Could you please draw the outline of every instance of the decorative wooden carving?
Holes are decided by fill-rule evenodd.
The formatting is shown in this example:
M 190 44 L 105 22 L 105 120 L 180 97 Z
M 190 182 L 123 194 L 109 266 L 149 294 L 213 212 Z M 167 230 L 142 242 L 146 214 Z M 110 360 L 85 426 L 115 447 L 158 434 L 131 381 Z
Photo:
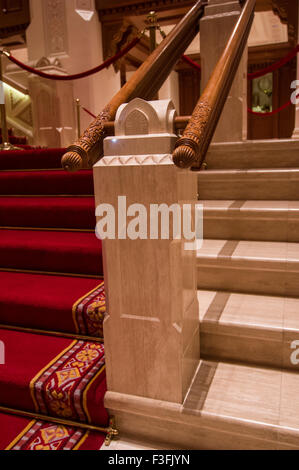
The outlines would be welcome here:
M 288 32 L 289 40 L 290 44 L 296 45 L 298 41 L 297 37 L 298 21 L 298 2 L 293 0 L 272 0 L 272 8 L 274 12 L 280 19 L 283 23 L 288 25 Z
M 8 38 L 17 35 L 24 35 L 26 30 L 30 23 L 30 13 L 29 0 L 0 0 L 0 39 Z
M 181 168 L 189 168 L 193 166 L 201 167 L 213 136 L 238 67 L 248 39 L 254 16 L 255 0 L 247 0 L 236 26 L 221 57 L 218 62 L 204 91 L 196 106 L 190 121 L 182 137 L 177 143 L 173 156 L 174 163 Z
M 137 36 L 139 32 L 136 26 L 127 19 L 125 19 L 121 22 L 113 23 L 114 24 L 106 23 L 102 24 L 103 49 L 103 53 L 105 61 L 109 57 L 116 55 L 120 50 L 124 48 Z M 120 60 L 114 64 L 115 71 L 120 71 L 122 60 Z
M 194 5 L 194 1 L 190 0 L 126 0 L 96 0 L 96 7 L 98 11 L 100 20 L 107 20 L 112 18 L 136 15 L 141 15 L 148 14 L 152 10 L 160 12 L 169 10 L 180 9 L 182 14 L 182 10 L 186 11 L 192 6 Z
M 185 17 L 142 65 L 125 85 L 114 97 L 103 111 L 89 127 L 75 144 L 69 148 L 67 153 L 63 157 L 62 164 L 64 168 L 70 171 L 75 171 L 83 167 L 90 167 L 102 157 L 102 146 L 104 135 L 104 123 L 113 120 L 120 105 L 131 100 L 136 97 L 140 97 L 146 100 L 151 99 L 158 91 L 182 54 L 186 49 L 198 32 L 199 20 L 203 14 L 206 2 L 198 1 Z

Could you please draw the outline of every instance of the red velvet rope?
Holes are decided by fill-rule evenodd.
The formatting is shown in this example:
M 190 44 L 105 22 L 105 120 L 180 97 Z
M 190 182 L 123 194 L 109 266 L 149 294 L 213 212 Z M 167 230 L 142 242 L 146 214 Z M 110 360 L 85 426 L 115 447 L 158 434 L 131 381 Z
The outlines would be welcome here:
M 190 65 L 194 68 L 198 70 L 199 71 L 201 71 L 201 66 L 190 58 L 188 56 L 184 55 L 182 56 L 182 60 Z
M 258 78 L 268 73 L 274 72 L 276 70 L 280 68 L 290 61 L 298 54 L 299 50 L 299 45 L 297 45 L 293 50 L 289 52 L 286 56 L 273 64 L 263 69 L 257 71 L 253 73 L 249 73 L 248 75 L 248 79 L 251 80 Z M 182 60 L 190 65 L 194 68 L 198 70 L 202 70 L 201 69 L 200 65 L 187 56 L 183 54 L 182 59 Z
M 98 117 L 95 115 L 90 111 L 84 107 L 82 107 L 83 110 L 93 118 L 94 118 Z
M 259 70 L 253 73 L 249 73 L 248 75 L 248 79 L 251 80 L 258 78 L 268 73 L 274 72 L 276 70 L 280 68 L 284 65 L 290 61 L 296 56 L 299 51 L 299 44 L 283 58 L 271 65 L 261 70 Z
M 129 52 L 140 40 L 140 37 L 136 37 L 129 45 L 119 52 L 114 56 L 108 59 L 100 65 L 92 69 L 82 73 L 71 75 L 66 76 L 62 75 L 49 74 L 33 68 L 21 62 L 17 59 L 11 55 L 7 55 L 7 58 L 18 66 L 27 71 L 34 74 L 46 79 L 66 81 L 73 80 L 81 79 L 99 72 L 105 68 L 107 68 Z
M 290 100 L 280 107 L 270 112 L 260 113 L 261 112 L 256 112 L 249 108 L 248 107 L 248 112 L 251 114 L 255 115 L 266 116 L 274 115 L 280 112 L 293 104 L 291 100 Z M 297 100 L 299 97 L 299 93 L 296 97 Z
M 250 114 L 262 116 L 269 116 L 274 115 L 280 112 L 288 107 L 293 104 L 292 103 L 290 99 L 289 101 L 280 107 L 270 112 L 263 112 L 265 113 L 260 112 L 256 112 L 249 108 L 248 107 L 248 111 Z

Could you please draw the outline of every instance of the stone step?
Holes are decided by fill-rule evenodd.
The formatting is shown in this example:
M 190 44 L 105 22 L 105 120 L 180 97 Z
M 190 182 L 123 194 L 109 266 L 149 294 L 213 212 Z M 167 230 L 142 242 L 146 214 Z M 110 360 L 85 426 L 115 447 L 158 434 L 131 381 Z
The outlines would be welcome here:
M 299 201 L 238 201 L 234 200 L 226 201 L 206 201 L 199 201 L 204 207 L 204 239 L 213 239 L 246 240 L 266 241 L 299 242 Z
M 198 288 L 206 290 L 219 290 L 259 294 L 287 296 L 299 296 L 299 243 L 277 242 L 238 241 L 230 240 L 204 240 L 202 247 L 197 254 L 197 272 Z
M 183 449 L 214 450 L 273 449 L 290 450 L 299 449 L 299 374 L 289 371 L 224 362 L 201 360 L 189 392 L 183 404 L 171 403 L 113 392 L 106 392 L 105 403 L 111 415 L 116 416 L 117 422 L 123 433 L 143 439 L 152 440 L 159 434 L 161 441 Z
M 243 170 L 220 170 L 202 171 L 198 172 L 199 195 L 199 199 L 204 200 L 252 200 L 299 201 L 299 168 L 287 169 L 279 169 L 265 169 Z
M 266 296 L 217 291 L 198 291 L 200 315 L 201 358 L 240 362 L 299 371 L 299 356 L 296 352 L 299 348 L 299 298 Z
M 294 168 L 299 167 L 299 141 L 292 139 L 280 139 L 278 140 L 266 140 L 226 143 L 216 143 L 211 145 L 206 159 L 209 169 L 232 169 L 273 168 Z

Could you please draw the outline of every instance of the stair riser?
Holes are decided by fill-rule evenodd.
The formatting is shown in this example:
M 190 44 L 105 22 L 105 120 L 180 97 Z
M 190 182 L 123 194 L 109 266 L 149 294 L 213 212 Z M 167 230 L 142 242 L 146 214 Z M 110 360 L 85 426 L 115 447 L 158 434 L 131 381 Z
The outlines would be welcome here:
M 49 210 L 43 208 L 36 207 L 20 210 L 18 208 L 6 209 L 1 205 L 1 197 L 0 199 L 0 221 L 1 227 L 34 228 L 66 229 L 85 230 L 93 231 L 96 223 L 95 216 L 94 217 L 95 211 L 94 206 L 79 208 L 74 207 L 65 209 L 59 207 L 55 209 Z
M 92 172 L 87 171 L 75 173 L 73 174 L 62 171 L 46 171 L 36 172 L 32 171 L 26 172 L 0 172 L 0 195 L 31 195 L 29 196 L 36 195 L 50 196 L 57 195 L 71 195 L 75 196 L 82 195 L 93 195 L 93 179 Z
M 260 269 L 245 267 L 241 268 L 236 266 L 232 263 L 227 266 L 221 266 L 215 262 L 214 264 L 211 263 L 205 264 L 198 262 L 197 272 L 198 288 L 208 290 L 216 290 L 238 292 L 260 294 L 286 296 L 299 296 L 299 271 L 295 272 L 276 270 L 274 268 Z
M 242 174 L 213 176 L 206 172 L 201 172 L 199 175 L 199 198 L 202 200 L 277 200 L 287 200 L 292 201 L 299 200 L 299 179 L 296 177 L 281 176 L 273 179 L 269 174 L 268 176 L 255 178 L 247 174 Z
M 215 210 L 211 217 L 208 211 L 204 214 L 204 239 L 239 240 L 262 241 L 293 242 L 299 242 L 299 219 L 286 216 L 280 218 L 262 217 L 255 215 L 257 214 L 243 215 L 242 217 L 234 216 L 223 216 L 223 212 L 218 212 L 218 216 Z
M 102 273 L 102 263 L 100 249 L 96 252 L 91 250 L 88 252 L 81 253 L 74 250 L 73 252 L 56 254 L 55 250 L 48 250 L 47 252 L 43 250 L 31 250 L 25 251 L 24 249 L 16 250 L 18 249 L 12 250 L 7 249 L 1 258 L 0 265 L 1 270 L 11 270 L 44 272 L 85 275 L 94 276 L 100 276 Z
M 291 450 L 298 447 L 298 437 L 295 429 L 287 429 L 283 435 L 280 427 L 275 424 L 270 426 L 258 421 L 236 418 L 232 419 L 226 414 L 217 416 L 217 410 L 221 409 L 221 401 L 213 413 L 205 413 L 205 403 L 203 409 L 196 414 L 191 410 L 183 408 L 178 404 L 164 402 L 163 408 L 160 402 L 143 398 L 137 398 L 129 395 L 107 392 L 105 399 L 105 404 L 111 415 L 115 416 L 117 424 L 121 434 L 135 438 L 148 440 L 153 442 L 159 433 L 161 441 L 175 449 L 214 450 L 268 450 L 272 449 Z M 224 402 L 227 392 L 225 388 L 223 392 Z M 230 401 L 234 402 L 234 395 Z
M 248 141 L 243 143 L 225 144 L 212 144 L 209 151 L 206 159 L 208 164 L 208 169 L 241 169 L 264 168 L 297 168 L 299 165 L 299 148 L 298 141 L 291 141 L 285 142 L 279 140 L 274 143 L 260 141 L 256 142 L 252 141 Z
M 286 331 L 282 332 L 277 330 L 277 332 L 273 331 L 258 329 L 249 331 L 241 327 L 229 333 L 230 327 L 217 326 L 216 324 L 208 325 L 204 322 L 201 325 L 200 343 L 201 345 L 201 358 L 206 359 L 216 359 L 222 361 L 234 361 L 243 363 L 275 368 L 293 370 L 299 373 L 299 365 L 295 364 L 292 355 L 295 351 L 291 347 L 292 342 L 299 340 L 299 332 Z

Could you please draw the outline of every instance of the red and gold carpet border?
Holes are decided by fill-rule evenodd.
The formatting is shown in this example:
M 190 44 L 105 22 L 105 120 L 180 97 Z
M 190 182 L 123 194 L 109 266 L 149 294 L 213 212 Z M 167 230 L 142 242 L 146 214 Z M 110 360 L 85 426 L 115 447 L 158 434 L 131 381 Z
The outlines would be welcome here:
M 31 396 L 34 404 L 36 412 L 44 415 L 55 416 L 76 421 L 91 423 L 90 415 L 86 398 L 87 393 L 93 383 L 97 380 L 101 380 L 101 377 L 105 372 L 104 348 L 102 344 L 96 343 L 91 343 L 75 340 L 63 351 L 57 356 L 31 380 L 30 385 Z

